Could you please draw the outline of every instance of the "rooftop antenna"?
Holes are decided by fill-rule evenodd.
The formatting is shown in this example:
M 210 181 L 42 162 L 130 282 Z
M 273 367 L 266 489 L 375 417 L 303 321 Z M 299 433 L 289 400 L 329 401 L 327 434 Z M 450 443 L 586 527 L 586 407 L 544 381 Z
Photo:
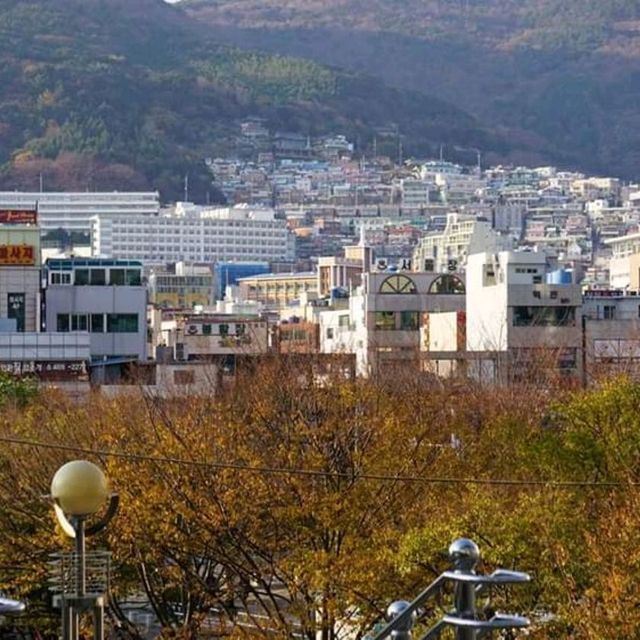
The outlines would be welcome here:
M 184 202 L 188 202 L 189 192 L 189 184 L 188 173 L 186 173 L 184 179 Z
M 43 174 L 44 173 L 40 172 L 39 177 L 39 189 L 40 193 L 42 193 L 44 184 L 43 183 Z
M 440 162 L 443 162 L 443 144 L 441 144 L 440 147 Z
M 377 159 L 377 136 L 374 136 L 373 145 L 373 154 L 374 160 Z

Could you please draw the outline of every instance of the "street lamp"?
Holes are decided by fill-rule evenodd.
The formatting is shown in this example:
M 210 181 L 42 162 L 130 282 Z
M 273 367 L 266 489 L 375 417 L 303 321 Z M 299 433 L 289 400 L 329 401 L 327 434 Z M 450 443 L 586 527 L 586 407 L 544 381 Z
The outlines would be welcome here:
M 94 640 L 102 640 L 104 623 L 104 597 L 107 587 L 110 555 L 106 552 L 94 551 L 87 554 L 85 546 L 86 537 L 103 530 L 116 513 L 118 506 L 118 495 L 109 493 L 107 480 L 103 472 L 97 465 L 85 460 L 77 460 L 66 463 L 58 470 L 52 479 L 50 495 L 58 522 L 66 534 L 75 540 L 75 554 L 58 554 L 53 563 L 52 589 L 58 593 L 56 600 L 62 610 L 62 640 L 79 640 L 79 614 L 88 611 L 92 611 L 94 620 Z M 108 507 L 103 517 L 87 526 L 88 519 L 100 510 L 108 499 Z M 87 588 L 87 564 L 88 560 L 90 564 L 90 584 Z

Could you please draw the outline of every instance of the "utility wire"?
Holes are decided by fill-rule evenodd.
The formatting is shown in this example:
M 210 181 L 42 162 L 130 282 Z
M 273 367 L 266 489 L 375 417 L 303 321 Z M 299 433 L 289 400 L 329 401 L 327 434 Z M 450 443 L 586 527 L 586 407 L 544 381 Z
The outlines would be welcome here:
M 607 489 L 640 487 L 640 482 L 598 481 L 574 481 L 531 479 L 507 479 L 459 477 L 444 477 L 338 472 L 331 472 L 309 469 L 250 465 L 239 463 L 190 460 L 179 458 L 110 450 L 101 450 L 73 445 L 51 443 L 5 436 L 0 436 L 0 442 L 8 444 L 53 450 L 75 452 L 100 457 L 118 458 L 138 462 L 150 462 L 164 464 L 222 470 L 231 470 L 248 473 L 268 475 L 283 475 L 328 478 L 340 478 L 384 482 L 411 482 L 434 485 L 468 485 L 491 486 L 538 487 L 564 489 L 581 488 L 596 488 Z

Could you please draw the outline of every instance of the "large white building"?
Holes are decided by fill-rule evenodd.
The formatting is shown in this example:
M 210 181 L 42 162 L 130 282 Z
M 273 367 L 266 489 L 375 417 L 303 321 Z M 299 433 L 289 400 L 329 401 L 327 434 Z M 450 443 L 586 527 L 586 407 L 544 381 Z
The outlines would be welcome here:
M 27 209 L 37 207 L 39 228 L 44 232 L 60 229 L 70 232 L 90 233 L 91 228 L 91 219 L 95 216 L 109 216 L 113 218 L 120 217 L 157 215 L 160 209 L 159 192 L 0 192 L 0 210 L 11 209 Z
M 546 364 L 552 365 L 563 371 L 576 374 L 580 369 L 582 337 L 581 328 L 581 286 L 564 281 L 563 273 L 556 270 L 551 260 L 541 251 L 505 251 L 497 253 L 482 253 L 469 256 L 466 275 L 466 328 L 467 350 L 471 352 L 484 352 L 487 356 L 486 365 L 481 372 L 483 378 L 492 380 L 520 373 L 525 377 L 532 369 L 539 370 Z M 548 354 L 550 362 L 543 362 Z
M 449 213 L 444 231 L 427 235 L 421 238 L 414 251 L 412 264 L 415 271 L 432 271 L 436 272 L 455 271 L 464 266 L 467 256 L 473 253 L 484 252 L 495 252 L 511 248 L 512 242 L 510 237 L 501 235 L 493 229 L 490 221 L 472 215 L 455 213 Z
M 287 228 L 286 220 L 276 219 L 272 209 L 231 208 L 206 209 L 180 215 L 144 216 L 95 216 L 92 220 L 92 252 L 94 256 L 140 260 L 146 263 L 157 264 L 181 261 L 207 263 L 218 261 L 268 261 L 293 258 L 295 254 L 294 238 Z

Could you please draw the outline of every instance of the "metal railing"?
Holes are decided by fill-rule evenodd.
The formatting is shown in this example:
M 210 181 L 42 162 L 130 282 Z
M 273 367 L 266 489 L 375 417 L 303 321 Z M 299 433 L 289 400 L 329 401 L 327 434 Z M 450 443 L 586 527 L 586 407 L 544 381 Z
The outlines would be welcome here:
M 439 593 L 447 582 L 454 582 L 453 609 L 421 636 L 420 640 L 434 640 L 448 627 L 454 627 L 456 640 L 478 640 L 494 631 L 523 628 L 529 626 L 529 620 L 525 617 L 496 613 L 489 618 L 480 615 L 476 606 L 476 597 L 492 586 L 500 586 L 530 582 L 529 574 L 502 569 L 498 569 L 489 575 L 476 574 L 475 569 L 479 560 L 480 554 L 477 545 L 469 539 L 462 538 L 453 542 L 449 549 L 449 555 L 454 568 L 441 574 L 411 602 L 397 601 L 391 604 L 387 611 L 388 623 L 379 631 L 372 636 L 370 640 L 382 640 L 388 637 L 398 640 L 411 640 L 413 628 L 423 604 L 429 599 Z

